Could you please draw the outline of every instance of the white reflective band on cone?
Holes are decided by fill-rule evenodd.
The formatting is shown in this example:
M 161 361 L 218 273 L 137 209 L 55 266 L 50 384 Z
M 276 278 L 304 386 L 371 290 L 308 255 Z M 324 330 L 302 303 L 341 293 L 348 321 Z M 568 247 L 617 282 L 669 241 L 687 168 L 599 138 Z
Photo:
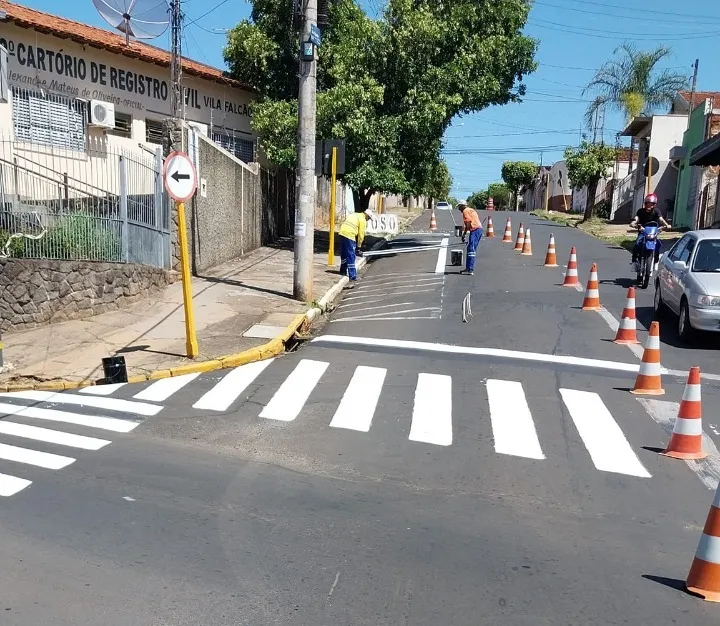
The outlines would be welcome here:
M 701 386 L 696 384 L 687 384 L 684 391 L 682 399 L 686 401 L 701 401 Z
M 698 558 L 708 562 L 720 565 L 720 538 L 708 535 L 703 532 L 696 553 L 696 558 Z
M 588 289 L 586 292 L 587 297 L 591 297 L 595 298 L 599 297 L 599 290 L 597 289 Z
M 654 336 L 650 335 L 652 336 L 648 336 L 645 346 L 646 349 L 651 349 L 660 350 L 660 339 L 658 336 Z
M 642 362 L 640 366 L 639 374 L 646 376 L 661 376 L 662 370 L 660 363 L 650 363 Z
M 691 419 L 677 417 L 676 419 L 673 431 L 674 434 L 698 436 L 698 435 L 702 435 L 702 420 L 697 418 Z
M 625 317 L 621 319 L 619 327 L 624 330 L 634 329 L 635 327 L 635 320 L 636 319 L 632 318 Z

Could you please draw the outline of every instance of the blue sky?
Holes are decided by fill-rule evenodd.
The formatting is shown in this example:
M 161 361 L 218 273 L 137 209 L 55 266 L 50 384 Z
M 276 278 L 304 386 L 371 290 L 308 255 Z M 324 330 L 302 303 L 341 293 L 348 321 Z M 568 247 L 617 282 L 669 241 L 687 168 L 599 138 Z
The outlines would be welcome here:
M 535 0 L 526 29 L 527 34 L 539 40 L 538 71 L 526 78 L 527 94 L 522 103 L 490 108 L 455 121 L 446 136 L 446 148 L 460 153 L 446 156 L 454 181 L 452 194 L 463 198 L 500 178 L 500 167 L 504 160 L 527 160 L 550 163 L 561 158 L 565 146 L 578 144 L 588 97 L 582 90 L 600 64 L 612 57 L 613 50 L 624 41 L 632 41 L 645 50 L 661 45 L 670 45 L 674 55 L 663 65 L 691 75 L 694 59 L 699 58 L 698 90 L 720 91 L 720 2 L 702 2 L 686 7 L 674 0 Z M 189 25 L 185 30 L 184 55 L 223 68 L 222 49 L 225 42 L 224 31 L 249 14 L 250 4 L 242 0 L 185 0 L 182 6 Z M 23 0 L 21 4 L 101 27 L 106 26 L 89 0 L 71 0 L 60 9 L 57 0 Z M 605 140 L 612 142 L 625 122 L 619 114 L 608 112 L 605 119 Z M 361 0 L 370 15 L 378 15 L 383 0 Z M 154 43 L 167 49 L 170 35 L 166 33 Z

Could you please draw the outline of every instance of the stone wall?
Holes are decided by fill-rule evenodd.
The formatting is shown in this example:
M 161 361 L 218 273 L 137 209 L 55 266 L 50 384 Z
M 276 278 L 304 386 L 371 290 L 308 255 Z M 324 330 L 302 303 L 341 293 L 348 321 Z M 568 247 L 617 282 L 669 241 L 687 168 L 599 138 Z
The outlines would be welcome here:
M 29 329 L 44 324 L 88 317 L 127 306 L 162 290 L 176 279 L 177 274 L 153 267 L 127 264 L 30 259 L 0 259 L 0 329 L 4 332 Z

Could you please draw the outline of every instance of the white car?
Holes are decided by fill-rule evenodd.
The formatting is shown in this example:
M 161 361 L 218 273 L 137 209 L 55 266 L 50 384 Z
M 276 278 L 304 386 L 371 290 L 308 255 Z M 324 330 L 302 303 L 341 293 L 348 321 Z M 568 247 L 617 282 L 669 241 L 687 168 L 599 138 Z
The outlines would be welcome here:
M 452 205 L 449 203 L 445 201 L 439 201 L 441 202 L 437 202 L 436 207 L 437 210 L 452 210 Z

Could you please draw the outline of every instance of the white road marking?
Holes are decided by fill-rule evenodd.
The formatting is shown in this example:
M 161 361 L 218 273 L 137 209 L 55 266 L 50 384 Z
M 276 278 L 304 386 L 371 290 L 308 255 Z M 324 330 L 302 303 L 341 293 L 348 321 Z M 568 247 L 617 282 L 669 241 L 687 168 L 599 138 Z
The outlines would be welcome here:
M 220 411 L 226 411 L 230 406 L 261 373 L 275 360 L 268 359 L 243 365 L 235 368 L 228 373 L 211 389 L 207 392 L 192 406 L 196 409 Z
M 435 274 L 444 274 L 445 272 L 447 260 L 447 253 L 449 242 L 449 238 L 443 238 L 441 242 L 441 246 L 438 252 L 438 257 L 435 270 Z
M 651 477 L 634 452 L 620 428 L 597 393 L 566 389 L 560 389 L 560 393 L 581 438 L 596 468 L 603 471 L 647 478 Z
M 372 321 L 384 321 L 407 320 L 431 320 L 440 319 L 441 317 L 438 313 L 437 315 L 425 316 L 411 316 L 389 317 L 382 317 L 372 318 Z M 356 321 L 360 321 L 365 318 L 346 317 L 346 318 L 330 320 L 330 323 L 345 322 Z
M 0 434 L 13 436 L 30 439 L 43 442 L 89 450 L 98 450 L 110 444 L 111 441 L 73 434 L 55 430 L 0 420 Z
M 164 401 L 199 376 L 199 373 L 191 373 L 189 374 L 162 379 L 156 381 L 134 396 L 134 399 L 155 402 L 160 402 Z
M 73 394 L 34 390 L 0 394 L 0 398 L 18 398 L 37 401 L 38 402 L 58 404 L 67 404 L 85 406 L 113 411 L 118 411 L 147 416 L 154 416 L 164 407 L 140 402 L 101 397 L 85 396 Z
M 116 432 L 127 433 L 139 426 L 138 422 L 113 418 L 79 414 L 51 409 L 47 409 L 0 403 L 0 415 L 17 415 L 25 417 L 72 424 Z
M 399 289 L 428 288 L 432 287 L 436 285 L 441 285 L 444 277 L 438 277 L 438 278 L 419 280 L 421 281 L 405 281 L 399 285 L 387 285 L 367 287 L 362 285 L 357 288 L 357 295 L 364 295 L 362 294 L 374 295 L 381 292 L 392 292 Z
M 411 427 L 409 436 L 409 440 L 444 446 L 452 445 L 452 380 L 451 376 L 419 373 L 415 393 Z
M 293 421 L 299 414 L 308 398 L 329 365 L 329 363 L 325 362 L 303 359 L 287 378 L 260 414 L 260 417 L 270 419 L 282 421 Z
M 436 343 L 390 339 L 337 335 L 321 335 L 310 342 L 320 344 L 367 346 L 393 348 L 432 353 L 456 354 L 478 356 L 492 356 L 502 358 L 567 365 L 626 372 L 637 373 L 640 365 L 628 363 L 600 360 L 578 357 L 516 351 L 501 349 L 460 346 Z
M 692 471 L 696 473 L 705 486 L 712 491 L 716 490 L 720 481 L 720 453 L 711 437 L 703 432 L 703 448 L 708 455 L 705 459 L 697 460 L 685 460 L 685 462 Z M 679 403 L 645 398 L 637 398 L 647 412 L 666 434 L 667 438 L 662 442 L 664 446 L 672 434 L 675 420 L 679 409 Z
M 128 383 L 117 383 L 115 384 L 103 384 L 90 386 L 80 389 L 80 393 L 93 395 L 104 396 L 110 395 L 120 388 L 126 385 Z
M 378 306 L 364 306 L 368 303 L 363 302 L 359 302 L 355 304 L 346 305 L 342 304 L 336 308 L 337 311 L 343 310 L 343 313 L 351 313 L 351 314 L 368 310 L 373 310 L 386 309 L 395 307 L 406 306 L 411 306 L 415 303 L 411 302 L 406 302 L 386 305 Z M 353 307 L 361 306 L 364 308 L 357 309 Z M 352 311 L 347 310 L 352 307 Z
M 354 312 L 350 312 L 350 314 L 354 320 L 371 320 L 377 317 L 387 316 L 388 314 L 397 315 L 408 313 L 415 313 L 427 311 L 440 313 L 441 309 L 438 307 L 420 307 L 422 308 L 405 309 L 397 311 L 377 313 L 378 314 L 367 314 L 358 316 L 354 315 Z M 337 321 L 343 321 L 348 318 L 338 318 Z
M 541 460 L 545 458 L 540 445 L 530 410 L 528 406 L 522 384 L 519 382 L 490 379 L 486 382 L 495 448 L 496 453 Z
M 374 414 L 383 386 L 387 370 L 383 368 L 358 366 L 355 371 L 330 424 L 331 427 L 349 429 L 364 432 L 369 431 Z
M 391 296 L 400 296 L 413 295 L 421 293 L 429 293 L 433 292 L 437 293 L 438 289 L 420 289 L 422 290 L 398 291 L 388 291 L 381 294 L 372 294 L 373 299 L 367 301 L 366 296 L 359 295 L 343 298 L 343 302 L 347 302 L 362 299 L 364 299 L 366 303 L 373 302 L 379 302 Z
M 56 470 L 66 467 L 74 462 L 74 458 L 67 457 L 38 451 L 4 444 L 0 444 L 0 459 Z
M 378 284 L 385 285 L 400 285 L 408 283 L 431 281 L 437 281 L 442 278 L 431 273 L 407 276 L 403 278 L 385 278 L 384 276 L 376 277 L 363 277 L 362 284 L 368 287 L 373 287 Z
M 4 474 L 0 474 L 0 496 L 5 497 L 9 497 L 24 489 L 32 483 L 32 481 L 27 480 Z

